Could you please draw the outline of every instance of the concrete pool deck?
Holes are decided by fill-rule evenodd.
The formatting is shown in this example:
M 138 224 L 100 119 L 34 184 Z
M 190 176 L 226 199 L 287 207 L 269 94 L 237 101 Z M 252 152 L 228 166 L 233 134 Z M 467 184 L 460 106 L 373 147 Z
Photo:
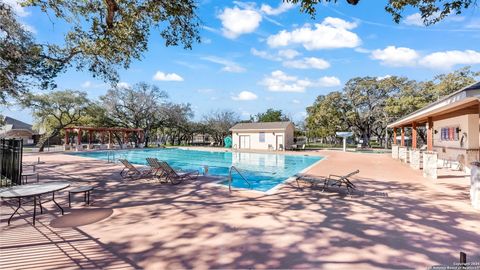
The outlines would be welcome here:
M 361 269 L 384 268 L 393 269 L 420 268 L 457 262 L 460 250 L 466 252 L 468 262 L 480 261 L 480 213 L 469 206 L 468 179 L 457 172 L 446 172 L 437 180 L 424 179 L 420 171 L 416 171 L 384 154 L 345 153 L 337 151 L 301 152 L 326 157 L 306 173 L 315 177 L 347 173 L 359 168 L 360 172 L 354 179 L 360 191 L 351 196 L 337 191 L 321 192 L 304 186 L 300 188 L 289 182 L 271 194 L 236 190 L 230 195 L 228 189 L 211 185 L 212 179 L 204 178 L 175 186 L 160 184 L 150 180 L 122 181 L 118 175 L 121 166 L 97 160 L 58 153 L 25 155 L 24 161 L 35 161 L 39 155 L 45 163 L 38 166 L 41 181 L 54 180 L 69 180 L 75 185 L 94 185 L 91 207 L 84 207 L 78 196 L 69 210 L 66 192 L 59 194 L 58 199 L 67 211 L 62 218 L 51 201 L 43 203 L 48 212 L 38 216 L 36 228 L 32 226 L 32 206 L 24 206 L 7 227 L 6 221 L 14 209 L 2 203 L 0 214 L 0 269 L 49 268 L 169 269 L 186 268 L 202 269 L 213 268 L 286 268 Z

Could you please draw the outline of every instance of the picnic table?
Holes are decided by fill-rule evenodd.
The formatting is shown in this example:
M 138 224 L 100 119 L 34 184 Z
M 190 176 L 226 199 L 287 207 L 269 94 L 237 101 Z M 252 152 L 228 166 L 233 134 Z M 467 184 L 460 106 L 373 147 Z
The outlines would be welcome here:
M 40 208 L 42 214 L 43 210 L 40 196 L 51 193 L 52 195 L 52 200 L 55 204 L 61 211 L 62 215 L 64 214 L 64 210 L 55 200 L 55 192 L 65 189 L 70 186 L 69 182 L 60 181 L 62 182 L 50 182 L 30 184 L 16 186 L 0 189 L 0 197 L 2 200 L 7 199 L 18 199 L 18 206 L 8 220 L 8 225 L 10 225 L 10 221 L 20 208 L 22 204 L 22 199 L 27 198 L 33 197 L 34 206 L 33 219 L 33 225 L 35 225 L 37 197 Z

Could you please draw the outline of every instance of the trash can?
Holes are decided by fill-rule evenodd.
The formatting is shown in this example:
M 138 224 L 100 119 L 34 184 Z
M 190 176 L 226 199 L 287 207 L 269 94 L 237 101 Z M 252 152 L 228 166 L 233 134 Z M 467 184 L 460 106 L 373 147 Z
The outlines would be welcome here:
M 480 209 L 480 162 L 476 161 L 478 162 L 472 162 L 471 165 L 471 180 L 470 195 L 472 206 L 476 209 Z

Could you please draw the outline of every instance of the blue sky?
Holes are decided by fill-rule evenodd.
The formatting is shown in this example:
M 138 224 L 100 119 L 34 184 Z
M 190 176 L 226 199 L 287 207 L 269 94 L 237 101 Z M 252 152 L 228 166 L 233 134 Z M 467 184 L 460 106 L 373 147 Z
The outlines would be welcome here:
M 281 109 L 296 121 L 303 120 L 306 106 L 310 106 L 318 95 L 341 89 L 348 79 L 358 76 L 381 76 L 398 75 L 420 80 L 431 79 L 434 75 L 451 71 L 466 65 L 472 65 L 474 70 L 480 70 L 480 17 L 477 8 L 468 10 L 460 16 L 452 16 L 437 25 L 426 27 L 422 25 L 415 10 L 406 10 L 404 20 L 399 24 L 394 23 L 381 2 L 362 0 L 358 6 L 349 6 L 343 0 L 336 4 L 318 5 L 316 19 L 299 12 L 298 6 L 284 4 L 280 1 L 243 2 L 239 1 L 200 1 L 198 14 L 203 23 L 201 34 L 203 43 L 194 45 L 193 50 L 185 50 L 181 47 L 166 47 L 156 31 L 152 32 L 148 51 L 140 61 L 135 61 L 128 70 L 120 70 L 121 84 L 129 85 L 142 81 L 156 85 L 167 92 L 173 102 L 191 102 L 197 120 L 210 111 L 218 109 L 232 109 L 246 119 L 252 114 L 264 111 L 269 108 Z M 31 8 L 22 8 L 15 4 L 16 0 L 3 0 L 13 5 L 20 20 L 31 30 L 40 42 L 61 42 L 68 27 Z M 76 71 L 72 69 L 59 77 L 57 81 L 59 89 L 74 89 L 86 91 L 93 100 L 106 93 L 108 85 L 94 78 L 86 71 Z M 12 108 L 0 108 L 0 112 L 27 122 L 33 121 L 29 111 Z

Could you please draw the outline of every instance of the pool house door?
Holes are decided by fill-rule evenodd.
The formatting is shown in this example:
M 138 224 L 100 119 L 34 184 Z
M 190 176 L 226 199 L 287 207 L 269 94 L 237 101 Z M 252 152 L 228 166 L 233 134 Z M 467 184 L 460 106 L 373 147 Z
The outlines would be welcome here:
M 276 150 L 284 150 L 283 135 L 276 135 Z
M 238 148 L 243 149 L 250 149 L 250 136 L 248 135 L 241 135 L 240 137 L 239 135 L 240 143 L 239 142 L 240 147 Z

